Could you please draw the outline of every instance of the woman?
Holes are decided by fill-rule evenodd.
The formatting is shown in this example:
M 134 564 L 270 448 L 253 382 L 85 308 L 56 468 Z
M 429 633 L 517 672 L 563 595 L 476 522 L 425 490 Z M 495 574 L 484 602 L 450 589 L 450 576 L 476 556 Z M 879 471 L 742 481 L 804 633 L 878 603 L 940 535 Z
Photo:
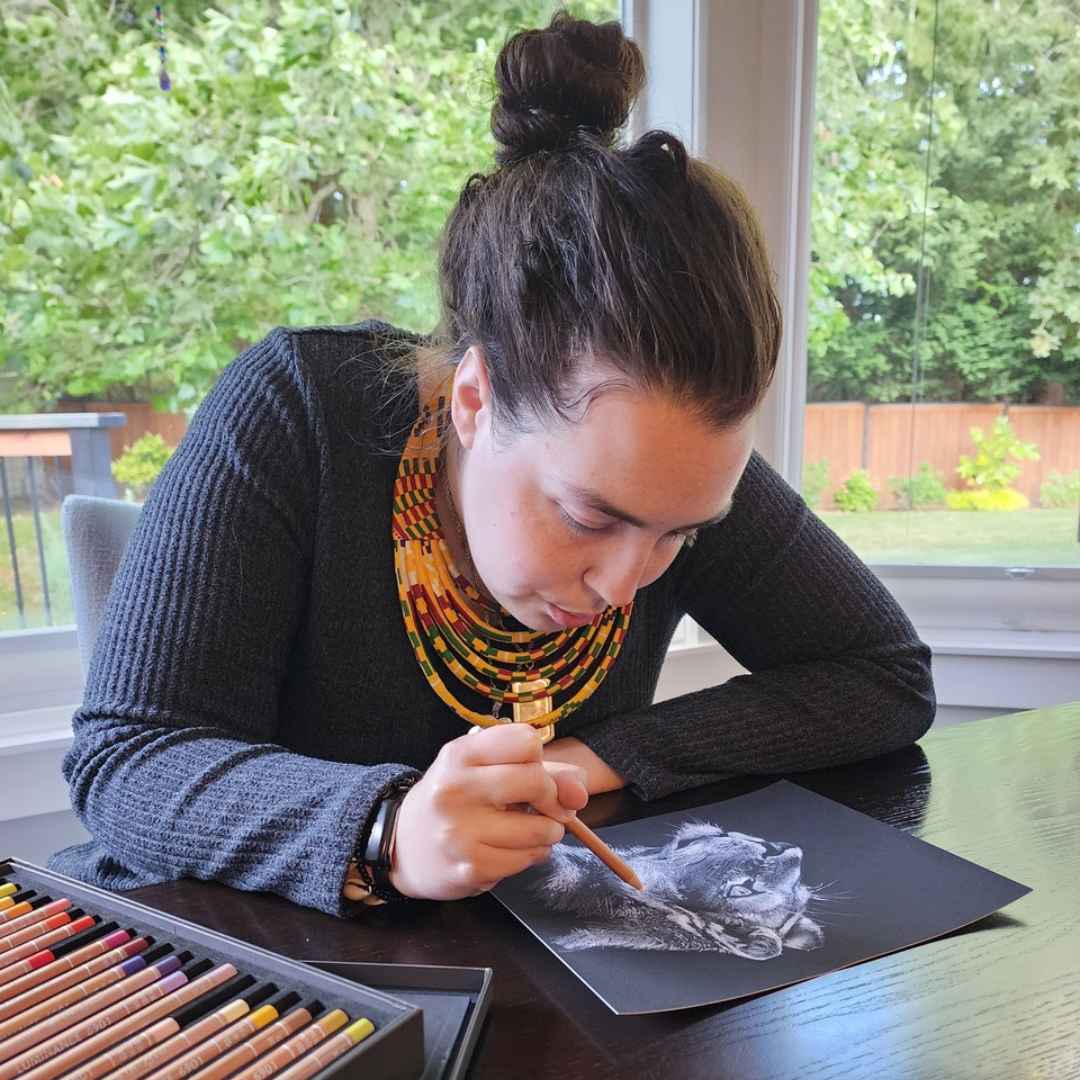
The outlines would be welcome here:
M 498 58 L 492 127 L 500 147 L 491 173 L 469 179 L 448 222 L 439 259 L 443 318 L 428 340 L 380 324 L 276 331 L 224 371 L 149 498 L 109 600 L 65 768 L 75 808 L 96 840 L 54 856 L 53 867 L 115 889 L 188 875 L 275 893 L 344 916 L 399 895 L 444 899 L 471 895 L 544 858 L 589 794 L 629 785 L 645 799 L 743 772 L 772 773 L 852 761 L 911 743 L 934 714 L 928 652 L 882 586 L 751 449 L 756 414 L 775 366 L 781 324 L 761 236 L 743 194 L 719 171 L 689 158 L 675 137 L 655 132 L 622 149 L 614 139 L 644 78 L 641 54 L 614 23 L 595 26 L 558 15 L 549 28 L 515 35 Z M 753 673 L 660 705 L 651 702 L 674 626 L 688 612 Z

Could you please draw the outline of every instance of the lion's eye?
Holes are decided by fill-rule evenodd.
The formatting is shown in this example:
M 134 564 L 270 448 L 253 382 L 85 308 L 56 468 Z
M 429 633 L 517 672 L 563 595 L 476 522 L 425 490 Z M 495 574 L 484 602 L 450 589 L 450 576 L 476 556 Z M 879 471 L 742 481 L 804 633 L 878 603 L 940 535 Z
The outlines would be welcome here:
M 726 889 L 724 895 L 729 898 L 740 898 L 754 895 L 753 883 L 749 878 L 743 881 L 729 884 Z

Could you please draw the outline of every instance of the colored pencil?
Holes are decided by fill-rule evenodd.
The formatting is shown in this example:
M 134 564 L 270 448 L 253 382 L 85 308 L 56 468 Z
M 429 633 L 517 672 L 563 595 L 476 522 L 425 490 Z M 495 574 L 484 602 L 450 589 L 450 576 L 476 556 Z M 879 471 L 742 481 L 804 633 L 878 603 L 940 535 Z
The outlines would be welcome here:
M 4 1022 L 4 1036 L 0 1044 L 0 1062 L 8 1061 L 33 1047 L 57 1045 L 56 1054 L 66 1047 L 60 1044 L 88 1018 L 99 1018 L 104 1022 L 114 1006 L 132 1004 L 126 1000 L 145 988 L 152 987 L 181 967 L 179 957 L 172 956 L 149 968 L 144 958 L 135 957 L 101 974 L 101 985 L 87 992 L 87 988 L 95 979 L 77 985 L 59 995 L 66 1004 L 56 1007 L 54 998 L 49 998 Z
M 4 923 L 0 928 L 0 951 L 6 951 L 27 939 L 23 938 L 13 943 L 12 938 L 21 931 L 33 925 L 51 918 L 68 910 L 71 906 L 70 900 L 64 899 L 59 899 L 41 905 L 18 917 Z M 22 905 L 17 905 L 3 915 L 10 915 Z
M 232 1001 L 210 1014 L 201 1018 L 122 1068 L 109 1080 L 139 1080 L 155 1070 L 162 1068 L 187 1051 L 243 1018 L 250 1012 L 250 1004 L 241 998 Z
M 22 1002 L 23 1007 L 0 1023 L 0 1040 L 6 1040 L 32 1026 L 77 1004 L 84 1003 L 90 1012 L 120 998 L 114 995 L 108 1000 L 97 998 L 100 992 L 123 981 L 127 992 L 132 992 L 163 974 L 159 973 L 148 979 L 142 974 L 148 965 L 143 957 L 137 956 L 111 967 L 90 978 L 54 993 L 38 995 L 37 1003 Z M 0 1042 L 0 1061 L 14 1055 L 6 1053 L 6 1044 Z M 140 975 L 140 982 L 131 982 L 131 976 Z M 76 1018 L 73 1014 L 64 1014 L 68 1020 Z M 65 1026 L 62 1022 L 58 1031 Z M 177 961 L 173 968 L 180 966 Z M 91 1014 L 84 1010 L 84 1015 Z
M 285 1015 L 282 1019 L 263 1029 L 249 1039 L 190 1075 L 192 1080 L 223 1080 L 241 1066 L 259 1058 L 262 1054 L 281 1043 L 312 1020 L 312 1013 L 306 1008 L 297 1008 Z
M 304 1028 L 281 1044 L 260 1057 L 250 1065 L 237 1073 L 234 1080 L 265 1080 L 279 1072 L 303 1054 L 318 1045 L 329 1036 L 349 1022 L 347 1014 L 342 1009 L 333 1009 L 318 1020 Z
M 120 930 L 42 965 L 29 973 L 0 988 L 0 1019 L 5 1019 L 25 1007 L 86 979 L 140 952 L 149 945 L 146 938 L 131 938 L 128 931 Z M 30 991 L 38 991 L 32 997 Z
M 590 829 L 576 817 L 566 823 L 566 829 L 621 879 L 639 891 L 644 891 L 644 886 L 632 868 L 609 847 Z
M 0 949 L 7 951 L 14 951 L 26 943 L 38 940 L 45 935 L 60 927 L 68 925 L 73 921 L 72 913 L 62 912 L 42 919 L 9 934 L 0 944 Z M 76 918 L 81 917 L 81 910 L 76 909 Z
M 11 882 L 6 882 L 0 885 L 0 898 L 6 898 L 18 890 L 18 886 Z
M 37 955 L 50 946 L 76 935 L 96 924 L 97 918 L 91 915 L 83 915 L 66 925 L 50 931 L 7 952 L 0 955 L 0 986 L 31 970 L 33 966 L 24 968 L 22 962 Z
M 43 1058 L 37 1056 L 45 1047 L 41 1046 L 0 1066 L 0 1080 L 14 1080 L 15 1075 L 27 1080 L 52 1080 L 179 1008 L 191 1002 L 235 976 L 236 968 L 231 964 L 224 964 L 189 982 L 184 972 L 175 972 L 131 998 L 111 1008 L 117 1010 L 134 1005 L 131 1013 L 105 1023 L 105 1013 L 90 1018 L 62 1037 L 65 1047 L 60 1053 Z M 148 1003 L 136 1003 L 136 999 L 154 992 L 160 993 L 164 988 L 167 992 Z
M 273 1005 L 264 1005 L 237 1020 L 225 1029 L 205 1039 L 159 1069 L 149 1074 L 146 1080 L 182 1080 L 202 1069 L 277 1019 L 278 1011 Z
M 278 1074 L 277 1080 L 308 1080 L 324 1067 L 343 1055 L 374 1032 L 374 1025 L 366 1018 L 361 1018 L 336 1034 L 325 1040 L 304 1056 Z

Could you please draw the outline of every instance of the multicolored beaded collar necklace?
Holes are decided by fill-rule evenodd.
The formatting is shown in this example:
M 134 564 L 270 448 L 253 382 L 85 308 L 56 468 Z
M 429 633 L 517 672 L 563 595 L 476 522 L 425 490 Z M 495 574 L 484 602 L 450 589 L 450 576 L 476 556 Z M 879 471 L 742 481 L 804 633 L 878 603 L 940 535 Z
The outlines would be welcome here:
M 531 723 L 542 731 L 545 742 L 553 736 L 553 724 L 579 707 L 603 681 L 619 652 L 628 627 L 633 604 L 605 610 L 586 626 L 552 633 L 504 628 L 510 617 L 457 570 L 449 553 L 435 503 L 441 451 L 449 420 L 447 382 L 423 408 L 402 455 L 395 484 L 392 528 L 398 589 L 407 633 L 424 675 L 439 697 L 461 717 L 485 728 L 504 721 L 498 713 L 504 703 L 513 707 L 513 720 Z M 457 700 L 445 675 L 495 702 L 492 714 L 479 713 Z

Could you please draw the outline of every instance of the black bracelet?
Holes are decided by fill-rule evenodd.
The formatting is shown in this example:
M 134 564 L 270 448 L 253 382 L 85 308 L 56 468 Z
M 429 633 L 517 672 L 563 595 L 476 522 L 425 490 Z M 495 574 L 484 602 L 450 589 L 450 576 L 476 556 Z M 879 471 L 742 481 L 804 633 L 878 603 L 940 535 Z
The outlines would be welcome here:
M 417 781 L 418 777 L 412 776 L 395 782 L 380 796 L 375 805 L 355 850 L 354 856 L 358 874 L 366 887 L 370 889 L 372 895 L 386 902 L 408 900 L 391 884 L 389 875 L 393 868 L 393 849 L 399 810 L 406 794 Z

